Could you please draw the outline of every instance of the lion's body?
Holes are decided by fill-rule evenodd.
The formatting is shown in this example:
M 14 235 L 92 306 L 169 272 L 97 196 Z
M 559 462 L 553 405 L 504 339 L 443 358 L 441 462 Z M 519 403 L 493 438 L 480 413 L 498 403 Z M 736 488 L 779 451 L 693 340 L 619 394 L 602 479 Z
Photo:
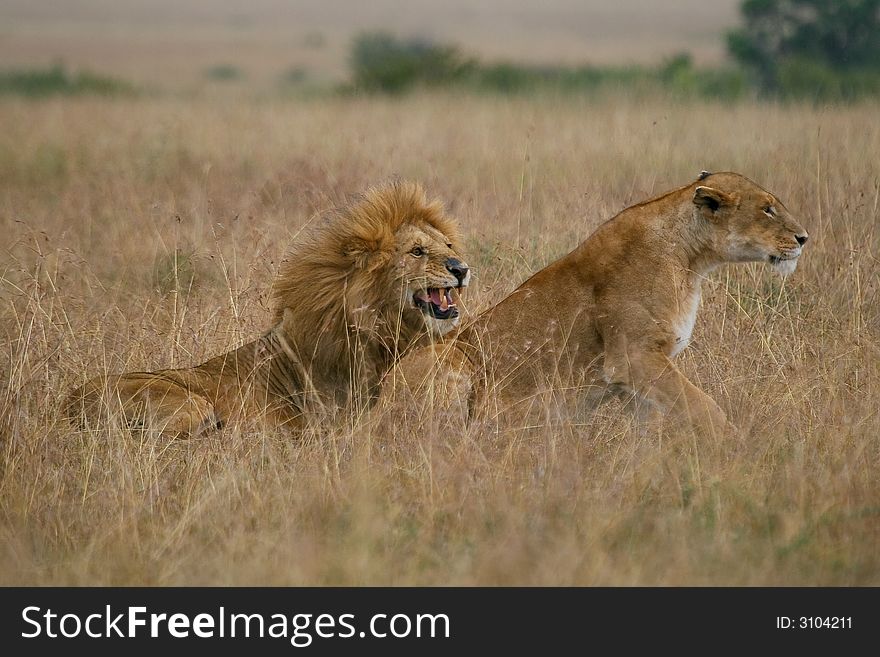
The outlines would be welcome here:
M 274 425 L 297 423 L 305 411 L 305 387 L 301 372 L 285 352 L 275 329 L 263 336 L 232 351 L 213 358 L 195 367 L 151 372 L 135 372 L 92 379 L 71 396 L 71 417 L 80 416 L 90 426 L 114 410 L 120 411 L 127 425 L 134 429 L 151 425 L 160 427 L 162 431 L 178 434 L 194 434 L 245 417 L 264 417 Z
M 458 322 L 457 312 L 445 311 L 449 318 L 439 319 L 412 305 L 414 291 L 443 287 L 451 295 L 451 288 L 468 284 L 450 273 L 450 261 L 460 274 L 468 269 L 457 257 L 458 225 L 444 214 L 440 205 L 427 200 L 420 186 L 410 183 L 395 183 L 370 190 L 356 202 L 324 218 L 298 244 L 283 265 L 273 287 L 275 325 L 260 338 L 192 368 L 95 377 L 71 395 L 67 412 L 79 425 L 94 426 L 110 415 L 116 415 L 133 428 L 146 427 L 178 435 L 197 433 L 243 417 L 265 416 L 272 424 L 301 424 L 312 410 L 338 408 L 354 400 L 368 401 L 374 397 L 383 375 L 407 348 L 451 330 Z M 417 258 L 409 255 L 414 243 L 426 254 Z
M 441 399 L 450 394 L 443 403 L 470 409 L 492 400 L 491 412 L 527 403 L 547 388 L 591 388 L 601 396 L 610 391 L 644 399 L 660 410 L 689 418 L 696 426 L 722 428 L 727 425 L 725 414 L 712 399 L 687 380 L 671 361 L 689 342 L 700 300 L 701 282 L 712 269 L 724 263 L 774 258 L 773 263 L 795 262 L 806 233 L 773 196 L 737 174 L 708 174 L 695 183 L 627 209 L 603 225 L 571 253 L 536 273 L 515 291 L 468 325 L 434 361 L 424 351 L 411 354 L 400 363 L 394 377 L 418 389 L 442 385 Z M 774 206 L 777 217 L 754 218 L 755 208 Z

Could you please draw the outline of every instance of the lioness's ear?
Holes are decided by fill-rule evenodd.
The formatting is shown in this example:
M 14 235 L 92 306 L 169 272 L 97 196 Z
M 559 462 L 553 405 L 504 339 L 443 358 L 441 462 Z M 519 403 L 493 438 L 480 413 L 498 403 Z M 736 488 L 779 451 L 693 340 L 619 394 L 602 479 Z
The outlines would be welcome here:
M 722 206 L 735 204 L 732 196 L 721 191 L 707 186 L 698 186 L 695 190 L 693 200 L 694 204 L 700 207 L 704 207 L 714 213 Z

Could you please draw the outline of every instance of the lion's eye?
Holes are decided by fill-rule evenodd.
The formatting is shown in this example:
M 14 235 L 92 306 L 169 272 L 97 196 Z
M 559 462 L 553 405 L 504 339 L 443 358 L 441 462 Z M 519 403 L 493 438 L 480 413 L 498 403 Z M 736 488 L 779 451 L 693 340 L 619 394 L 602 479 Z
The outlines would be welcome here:
M 768 205 L 763 208 L 763 212 L 769 216 L 773 217 L 775 213 L 773 207 Z
M 420 257 L 424 255 L 425 251 L 421 246 L 417 246 L 412 249 L 411 248 L 410 254 L 414 256 L 415 257 Z

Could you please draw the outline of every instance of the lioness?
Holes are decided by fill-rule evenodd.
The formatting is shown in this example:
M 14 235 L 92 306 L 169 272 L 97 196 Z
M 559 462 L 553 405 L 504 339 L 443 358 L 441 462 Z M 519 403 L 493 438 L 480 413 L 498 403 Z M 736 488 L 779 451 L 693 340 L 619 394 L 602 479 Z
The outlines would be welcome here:
M 457 223 L 445 214 L 438 201 L 428 201 L 422 188 L 414 183 L 396 182 L 369 190 L 353 203 L 328 214 L 296 245 L 281 268 L 273 288 L 275 324 L 267 333 L 239 348 L 191 368 L 130 373 L 93 379 L 71 394 L 67 412 L 78 426 L 94 426 L 107 416 L 119 414 L 128 426 L 179 435 L 193 434 L 219 426 L 235 417 L 265 413 L 272 423 L 301 423 L 307 410 L 322 407 L 337 407 L 353 399 L 371 399 L 382 377 L 403 351 L 417 342 L 444 335 L 456 327 L 460 320 L 457 303 L 459 291 L 469 284 L 470 270 L 459 254 L 460 237 Z
M 558 386 L 622 393 L 711 431 L 729 428 L 724 411 L 680 372 L 672 361 L 689 343 L 700 301 L 700 287 L 707 274 L 723 263 L 765 261 L 784 275 L 793 272 L 809 236 L 778 198 L 741 174 L 703 172 L 694 183 L 628 208 L 605 223 L 571 253 L 539 271 L 498 304 L 483 313 L 442 350 L 424 348 L 403 359 L 394 373 L 393 384 L 423 400 L 427 389 L 446 413 L 470 412 L 489 397 L 502 409 L 531 400 L 543 388 Z M 390 382 L 384 396 L 396 394 Z

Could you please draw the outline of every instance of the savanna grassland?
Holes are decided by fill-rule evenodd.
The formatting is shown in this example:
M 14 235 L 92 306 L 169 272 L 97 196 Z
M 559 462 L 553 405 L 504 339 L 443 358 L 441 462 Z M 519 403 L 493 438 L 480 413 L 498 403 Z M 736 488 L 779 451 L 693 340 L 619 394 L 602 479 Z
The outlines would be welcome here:
M 400 98 L 250 99 L 238 96 L 0 99 L 0 584 L 241 584 L 880 585 L 880 315 L 878 246 L 880 242 L 880 128 L 877 104 L 834 107 L 747 102 L 726 105 L 655 97 L 527 98 L 420 93 Z M 59 410 L 66 391 L 96 373 L 194 364 L 237 345 L 269 327 L 269 286 L 287 247 L 314 214 L 391 175 L 421 180 L 462 221 L 475 281 L 468 296 L 469 313 L 486 308 L 540 267 L 571 249 L 605 219 L 635 201 L 692 180 L 701 169 L 742 171 L 778 194 L 812 234 L 798 271 L 785 281 L 757 264 L 718 270 L 706 286 L 692 345 L 679 359 L 686 374 L 715 397 L 740 429 L 735 439 L 699 439 L 668 426 L 659 434 L 638 432 L 619 405 L 551 414 L 527 427 L 472 427 L 463 435 L 378 435 L 356 418 L 297 434 L 245 424 L 185 442 L 121 431 L 80 432 L 70 428 Z

